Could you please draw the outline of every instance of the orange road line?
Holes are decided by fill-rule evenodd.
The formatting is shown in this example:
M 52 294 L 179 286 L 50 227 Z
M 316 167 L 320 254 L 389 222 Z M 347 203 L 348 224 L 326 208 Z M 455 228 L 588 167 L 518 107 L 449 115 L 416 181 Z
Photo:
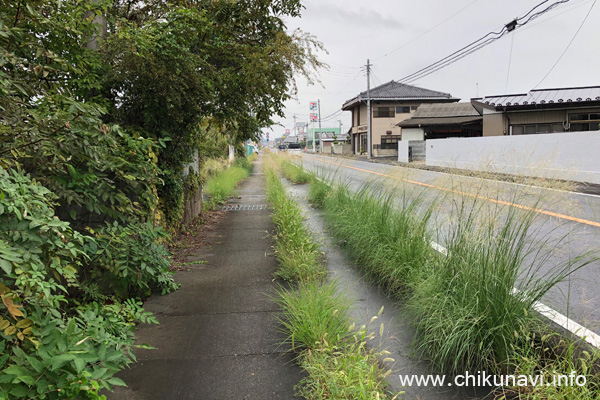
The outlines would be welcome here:
M 319 160 L 319 161 L 330 164 L 360 171 L 393 179 L 398 180 L 417 185 L 457 194 L 488 201 L 494 203 L 513 207 L 529 211 L 533 211 L 545 215 L 574 222 L 580 223 L 600 228 L 600 223 L 580 218 L 554 212 L 505 201 L 501 200 L 493 199 L 470 193 L 442 187 L 408 179 L 399 178 L 386 174 L 346 165 L 323 160 Z

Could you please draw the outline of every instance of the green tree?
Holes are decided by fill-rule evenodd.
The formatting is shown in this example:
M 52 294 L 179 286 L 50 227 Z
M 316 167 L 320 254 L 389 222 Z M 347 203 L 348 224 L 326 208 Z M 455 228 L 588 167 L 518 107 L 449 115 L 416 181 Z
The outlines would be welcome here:
M 239 1 L 213 0 L 189 2 L 151 2 L 144 6 L 137 2 L 117 6 L 119 18 L 112 21 L 114 33 L 107 41 L 107 52 L 110 68 L 105 85 L 112 101 L 111 115 L 112 121 L 146 132 L 152 138 L 171 139 L 160 153 L 159 159 L 165 185 L 160 190 L 165 212 L 170 222 L 176 224 L 180 215 L 183 196 L 182 167 L 191 160 L 195 150 L 202 148 L 201 139 L 207 135 L 206 130 L 225 132 L 233 144 L 257 138 L 261 127 L 271 125 L 273 115 L 282 115 L 284 103 L 295 89 L 295 76 L 302 74 L 310 79 L 310 72 L 321 65 L 317 59 L 315 52 L 323 47 L 313 37 L 300 32 L 286 33 L 283 16 L 298 16 L 301 9 L 300 1 Z

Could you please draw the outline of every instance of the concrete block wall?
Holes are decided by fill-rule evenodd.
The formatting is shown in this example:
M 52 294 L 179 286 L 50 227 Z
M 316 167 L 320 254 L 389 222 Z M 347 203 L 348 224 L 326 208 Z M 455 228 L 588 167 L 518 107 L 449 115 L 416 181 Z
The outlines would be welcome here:
M 468 138 L 436 139 L 426 141 L 426 165 L 515 174 L 548 178 L 563 179 L 600 184 L 600 131 L 508 136 L 499 136 Z
M 411 155 L 411 161 L 424 161 L 426 157 L 426 142 L 422 140 L 410 140 L 409 143 L 409 151 Z

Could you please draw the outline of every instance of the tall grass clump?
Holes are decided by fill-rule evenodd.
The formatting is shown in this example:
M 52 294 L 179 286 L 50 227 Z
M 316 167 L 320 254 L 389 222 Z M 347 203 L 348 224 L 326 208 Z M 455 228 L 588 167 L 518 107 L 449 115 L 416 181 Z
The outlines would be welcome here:
M 424 202 L 422 196 L 418 194 L 412 199 L 406 191 L 400 192 L 400 197 L 391 191 L 380 193 L 380 186 L 365 186 L 357 192 L 352 192 L 345 186 L 336 186 L 327 196 L 323 183 L 319 183 L 313 194 L 323 198 L 322 202 L 326 218 L 335 236 L 375 282 L 389 289 L 391 293 L 399 294 L 409 289 L 420 280 L 425 266 L 434 255 L 430 246 L 431 236 L 426 227 L 432 215 L 434 204 L 427 206 Z
M 312 205 L 317 208 L 324 208 L 325 200 L 331 190 L 331 185 L 320 179 L 317 179 L 316 174 L 312 179 L 309 191 L 309 199 Z
M 350 335 L 348 329 L 350 322 L 347 313 L 349 305 L 346 299 L 338 292 L 337 286 L 334 282 L 324 283 L 318 282 L 314 283 L 300 283 L 295 290 L 280 289 L 277 294 L 277 302 L 283 311 L 280 321 L 288 335 L 287 342 L 295 350 L 304 350 L 324 346 L 337 346 Z
M 537 215 L 535 211 L 526 211 L 506 206 L 489 206 L 478 199 L 462 198 L 455 202 L 455 208 L 446 241 L 447 257 L 438 257 L 423 281 L 416 288 L 410 302 L 415 318 L 418 333 L 416 337 L 421 347 L 426 351 L 437 370 L 458 373 L 467 370 L 484 370 L 497 373 L 505 372 L 515 355 L 514 349 L 523 346 L 519 331 L 538 331 L 540 322 L 534 311 L 534 303 L 538 301 L 554 286 L 576 270 L 588 264 L 592 259 L 586 256 L 575 257 L 563 262 L 553 260 L 554 266 L 547 270 L 542 268 L 552 256 L 552 252 L 542 251 L 540 239 L 546 243 L 549 237 L 539 237 L 540 230 L 533 225 Z
M 325 280 L 326 270 L 322 263 L 318 245 L 315 243 L 303 224 L 304 217 L 298 205 L 286 195 L 285 189 L 280 181 L 274 166 L 270 165 L 266 168 L 265 173 L 267 181 L 267 195 L 269 202 L 273 208 L 273 221 L 276 227 L 275 242 L 275 251 L 279 266 L 276 276 L 288 282 L 312 282 Z
M 495 398 L 502 398 L 537 399 L 560 400 L 564 399 L 591 400 L 600 398 L 600 350 L 591 348 L 574 339 L 562 337 L 557 333 L 551 331 L 549 327 L 543 326 L 541 331 L 528 331 L 522 330 L 516 333 L 524 344 L 514 349 L 515 355 L 510 366 L 511 371 L 516 375 L 528 375 L 544 381 L 542 385 L 522 386 L 509 384 L 495 390 Z M 586 378 L 585 384 L 570 383 L 569 381 L 572 370 Z M 553 385 L 554 381 L 560 382 L 560 385 Z
M 309 375 L 303 379 L 297 387 L 297 395 L 308 400 L 320 400 L 325 399 L 348 400 L 362 399 L 369 400 L 383 400 L 391 397 L 387 391 L 384 379 L 392 370 L 384 371 L 378 360 L 382 353 L 366 347 L 366 343 L 371 339 L 364 329 L 350 336 L 343 346 L 319 347 L 305 351 L 301 360 L 301 365 Z M 399 398 L 400 392 L 391 398 L 393 400 Z M 393 361 L 391 358 L 385 361 Z
M 205 188 L 206 191 L 211 197 L 209 208 L 214 209 L 220 205 L 224 204 L 227 200 L 234 192 L 237 185 L 241 180 L 245 179 L 250 175 L 252 166 L 245 161 L 240 163 L 244 166 L 239 166 L 235 165 L 216 173 L 216 174 L 208 179 Z
M 275 247 L 280 266 L 277 276 L 291 283 L 292 287 L 280 287 L 275 298 L 282 310 L 279 320 L 287 337 L 286 341 L 298 355 L 297 361 L 308 374 L 296 387 L 297 395 L 310 400 L 327 398 L 343 400 L 360 399 L 388 399 L 384 377 L 391 372 L 385 370 L 377 362 L 382 353 L 367 349 L 366 344 L 372 337 L 367 335 L 365 327 L 355 333 L 348 316 L 349 303 L 341 293 L 336 283 L 324 281 L 327 275 L 318 247 L 302 224 L 303 218 L 297 203 L 288 198 L 276 170 L 279 158 L 270 157 L 265 163 L 265 173 L 267 181 L 267 196 L 273 208 L 273 219 L 276 226 Z
M 600 383 L 599 352 L 579 352 L 574 363 L 568 349 L 581 348 L 581 344 L 573 341 L 561 344 L 545 339 L 553 336 L 535 309 L 535 304 L 560 282 L 579 269 L 599 258 L 589 253 L 561 261 L 553 250 L 565 244 L 566 237 L 550 238 L 557 228 L 549 229 L 538 218 L 537 210 L 541 196 L 528 207 L 510 207 L 509 203 L 522 204 L 524 194 L 516 192 L 507 202 L 497 203 L 485 201 L 490 194 L 469 195 L 459 191 L 427 203 L 423 193 L 412 193 L 404 188 L 396 192 L 386 192 L 374 184 L 353 192 L 346 186 L 331 186 L 319 180 L 313 180 L 310 198 L 314 205 L 322 207 L 332 233 L 373 280 L 407 302 L 416 330 L 416 344 L 437 372 L 455 374 L 467 371 L 485 371 L 497 374 L 527 374 L 535 372 L 551 376 L 556 370 L 570 374 L 569 368 L 582 372 L 592 383 L 584 388 L 529 387 L 523 388 L 503 388 L 508 392 L 526 398 L 598 398 L 591 395 Z M 439 221 L 433 226 L 434 212 L 449 204 L 451 209 L 448 221 Z M 445 255 L 433 250 L 431 244 L 435 227 L 447 251 Z M 491 190 L 486 186 L 476 190 Z
M 288 160 L 283 160 L 280 165 L 284 176 L 292 182 L 296 184 L 304 184 L 310 182 L 312 178 L 312 174 L 304 170 L 303 166 L 298 166 L 294 164 Z

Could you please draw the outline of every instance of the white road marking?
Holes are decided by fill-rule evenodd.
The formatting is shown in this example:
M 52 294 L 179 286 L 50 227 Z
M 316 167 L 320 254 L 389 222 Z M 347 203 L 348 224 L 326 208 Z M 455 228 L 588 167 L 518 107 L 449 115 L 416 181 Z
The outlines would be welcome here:
M 540 302 L 535 301 L 533 305 L 533 309 L 556 324 L 563 328 L 574 335 L 582 339 L 589 344 L 597 348 L 600 348 L 600 335 L 588 329 L 555 310 Z M 431 245 L 432 248 L 447 257 L 448 252 L 446 248 L 432 240 Z M 520 291 L 516 288 L 513 288 L 513 294 L 517 293 Z

